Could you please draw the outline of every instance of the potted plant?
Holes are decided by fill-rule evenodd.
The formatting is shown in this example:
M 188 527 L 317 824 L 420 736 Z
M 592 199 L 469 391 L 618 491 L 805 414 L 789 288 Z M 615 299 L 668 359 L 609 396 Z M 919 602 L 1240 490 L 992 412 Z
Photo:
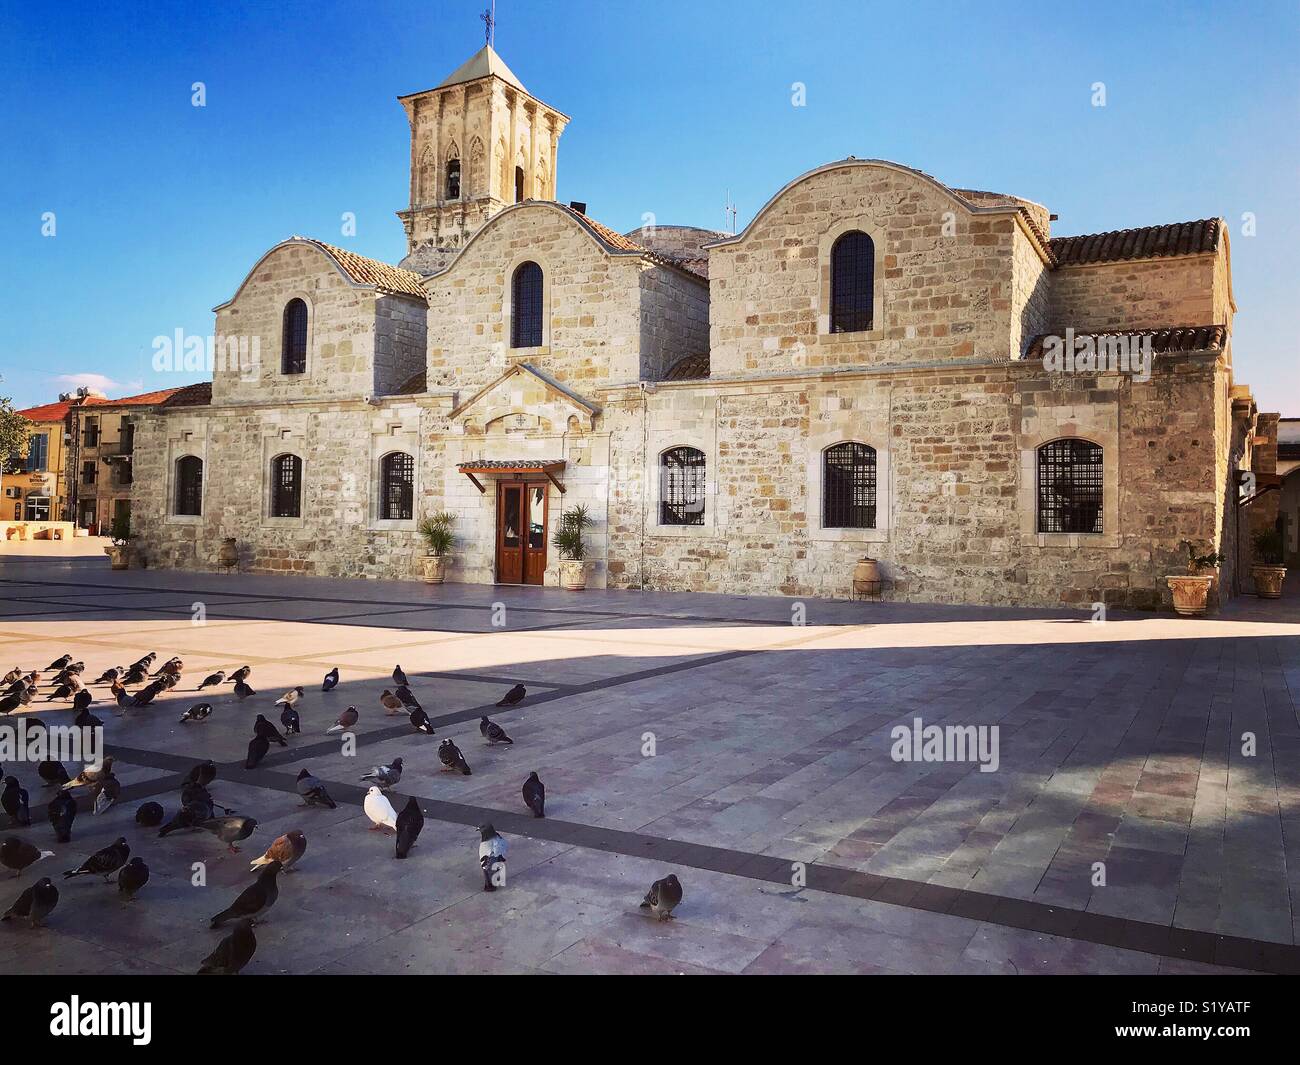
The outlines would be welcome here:
M 132 536 L 129 517 L 125 515 L 118 515 L 112 519 L 110 534 L 111 544 L 103 549 L 110 558 L 112 570 L 124 570 L 129 568 L 129 547 Z
M 1173 598 L 1173 606 L 1177 613 L 1184 615 L 1202 615 L 1206 612 L 1209 591 L 1215 579 L 1217 569 L 1224 560 L 1224 556 L 1215 550 L 1207 554 L 1197 555 L 1195 545 L 1190 541 L 1183 541 L 1188 557 L 1186 574 L 1166 576 Z
M 1262 598 L 1280 598 L 1287 567 L 1283 566 L 1284 550 L 1283 535 L 1277 527 L 1269 527 L 1256 532 L 1253 537 L 1255 561 L 1251 568 L 1252 575 L 1257 595 Z
M 560 583 L 563 588 L 571 590 L 582 590 L 586 588 L 587 572 L 583 531 L 593 523 L 584 504 L 562 512 L 551 542 L 560 552 Z
M 417 529 L 425 542 L 426 552 L 421 561 L 424 582 L 433 584 L 443 583 L 445 579 L 447 557 L 454 542 L 451 527 L 455 519 L 455 515 L 446 511 L 423 517 Z

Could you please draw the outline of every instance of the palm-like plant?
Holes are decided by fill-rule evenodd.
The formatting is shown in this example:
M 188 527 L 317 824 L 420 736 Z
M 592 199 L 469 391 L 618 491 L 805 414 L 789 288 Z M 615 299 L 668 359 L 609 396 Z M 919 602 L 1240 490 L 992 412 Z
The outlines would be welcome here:
M 582 561 L 585 557 L 585 545 L 582 531 L 592 524 L 586 505 L 578 505 L 562 513 L 552 539 L 552 544 L 559 550 L 562 561 Z
M 448 512 L 440 512 L 430 516 L 426 516 L 419 522 L 418 531 L 425 543 L 429 554 L 435 556 L 447 555 L 454 543 L 454 537 L 450 529 L 456 516 Z

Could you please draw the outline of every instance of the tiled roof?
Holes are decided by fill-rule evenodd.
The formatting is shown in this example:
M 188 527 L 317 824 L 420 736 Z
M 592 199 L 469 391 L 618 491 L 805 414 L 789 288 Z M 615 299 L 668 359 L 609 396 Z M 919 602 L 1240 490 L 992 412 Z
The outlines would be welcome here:
M 1218 245 L 1221 222 L 1215 218 L 1194 221 L 1051 239 L 1050 247 L 1058 265 L 1075 265 L 1126 260 L 1191 255 L 1213 252 Z
M 561 459 L 484 459 L 486 460 L 469 461 L 458 463 L 458 469 L 469 469 L 473 470 L 490 469 L 540 469 L 565 465 L 565 461 Z
M 639 253 L 654 261 L 682 269 L 701 277 L 707 278 L 707 274 L 692 266 L 692 260 L 676 258 L 656 252 L 571 207 L 561 204 L 556 204 L 564 210 L 575 216 L 588 226 L 605 245 L 615 251 Z
M 689 355 L 677 361 L 666 371 L 663 377 L 663 381 L 675 381 L 701 379 L 706 379 L 710 377 L 711 368 L 709 352 Z
M 110 403 L 106 398 L 98 396 L 89 396 L 75 404 L 70 400 L 63 400 L 18 411 L 17 413 L 30 422 L 39 423 L 62 422 L 68 414 L 70 408 L 75 405 L 80 406 L 103 405 Z
M 125 397 L 107 401 L 108 405 L 119 406 L 137 405 L 146 406 L 161 404 L 179 392 L 182 388 L 178 387 L 169 389 L 159 390 L 138 395 Z
M 420 274 L 385 263 L 312 238 L 295 236 L 293 240 L 312 244 L 322 249 L 334 259 L 345 274 L 355 283 L 374 287 L 380 291 L 413 296 L 423 300 L 427 298 Z
M 211 382 L 201 382 L 179 388 L 174 390 L 172 395 L 160 404 L 161 408 L 169 409 L 184 407 L 207 405 L 211 404 L 212 388 Z
M 1226 327 L 1222 325 L 1207 326 L 1185 326 L 1157 330 L 1143 329 L 1129 331 L 1085 332 L 1075 332 L 1075 338 L 1090 337 L 1095 341 L 1105 338 L 1123 336 L 1142 338 L 1150 335 L 1152 352 L 1158 354 L 1182 352 L 1221 351 L 1226 340 Z M 1043 354 L 1043 344 L 1046 336 L 1061 336 L 1061 333 L 1037 335 L 1026 350 L 1026 358 L 1040 358 Z

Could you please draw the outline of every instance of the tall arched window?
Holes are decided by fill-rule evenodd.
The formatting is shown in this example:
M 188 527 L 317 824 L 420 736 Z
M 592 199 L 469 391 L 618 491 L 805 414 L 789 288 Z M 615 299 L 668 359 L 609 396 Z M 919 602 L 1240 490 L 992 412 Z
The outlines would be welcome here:
M 834 243 L 831 253 L 831 286 L 830 331 L 834 333 L 870 331 L 873 327 L 874 289 L 874 243 L 868 235 L 860 231 L 850 231 L 840 236 Z
M 175 472 L 175 487 L 174 514 L 179 515 L 199 516 L 202 512 L 202 477 L 203 465 L 202 460 L 195 456 L 185 456 L 177 460 Z
M 298 456 L 291 454 L 282 454 L 273 459 L 271 465 L 271 517 L 301 517 L 302 462 Z
M 516 268 L 512 280 L 512 301 L 511 346 L 515 348 L 541 347 L 543 340 L 542 316 L 543 308 L 543 272 L 537 263 L 529 261 L 521 264 Z
M 451 200 L 460 199 L 461 173 L 460 159 L 452 159 L 447 163 L 446 174 L 446 198 Z
M 681 446 L 663 452 L 660 461 L 660 524 L 678 526 L 704 525 L 706 470 L 706 460 L 703 452 L 693 447 Z
M 1037 532 L 1080 533 L 1102 533 L 1103 477 L 1103 449 L 1098 445 L 1083 439 L 1065 438 L 1049 442 L 1038 448 L 1037 519 Z
M 381 497 L 380 518 L 387 520 L 410 520 L 413 516 L 413 496 L 414 464 L 413 455 L 401 452 L 391 452 L 381 459 Z
M 300 374 L 306 371 L 307 334 L 308 313 L 306 303 L 299 298 L 293 298 L 286 304 L 283 315 L 282 354 L 282 374 Z
M 524 198 L 525 179 L 523 167 L 515 167 L 515 203 L 523 202 Z
M 845 442 L 826 448 L 823 454 L 822 501 L 823 529 L 871 529 L 876 527 L 877 462 L 875 449 L 865 444 L 854 442 Z

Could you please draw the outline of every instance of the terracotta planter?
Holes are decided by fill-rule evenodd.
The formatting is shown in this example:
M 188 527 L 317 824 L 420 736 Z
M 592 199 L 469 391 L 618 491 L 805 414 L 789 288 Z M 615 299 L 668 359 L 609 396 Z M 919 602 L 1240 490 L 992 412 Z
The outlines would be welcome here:
M 1213 576 L 1199 575 L 1171 575 L 1166 577 L 1172 594 L 1174 610 L 1181 615 L 1194 616 L 1206 614 L 1209 590 L 1214 580 Z
M 239 562 L 239 554 L 236 538 L 231 537 L 222 539 L 221 546 L 218 553 L 218 564 L 228 570 L 235 568 Z
M 1286 566 L 1258 564 L 1252 566 L 1251 571 L 1257 595 L 1261 598 L 1277 599 L 1281 597 L 1282 587 L 1286 573 Z
M 858 559 L 853 571 L 852 582 L 854 596 L 866 596 L 878 593 L 881 574 L 879 562 L 865 556 Z
M 446 556 L 440 555 L 423 555 L 421 561 L 424 583 L 439 584 L 444 583 L 447 563 Z
M 110 559 L 112 570 L 125 570 L 129 568 L 129 546 L 107 546 L 103 549 Z
M 584 590 L 587 582 L 587 564 L 580 560 L 561 560 L 559 564 L 560 587 L 570 590 Z

